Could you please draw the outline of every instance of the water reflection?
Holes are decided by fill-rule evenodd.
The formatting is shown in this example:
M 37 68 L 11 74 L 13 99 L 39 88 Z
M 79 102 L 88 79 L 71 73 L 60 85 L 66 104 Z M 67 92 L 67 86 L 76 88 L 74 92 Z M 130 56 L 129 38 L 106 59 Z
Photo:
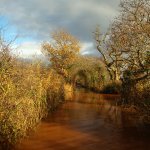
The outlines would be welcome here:
M 27 139 L 22 141 L 20 145 L 16 148 L 20 150 L 41 149 L 66 150 L 70 150 L 74 149 L 78 150 L 100 150 L 98 149 L 107 150 L 141 150 L 150 149 L 150 126 L 143 123 L 138 117 L 125 114 L 116 104 L 117 100 L 120 96 L 114 95 L 97 94 L 90 92 L 76 91 L 72 101 L 68 101 L 63 105 L 57 111 L 50 115 L 47 119 L 42 122 L 37 131 L 33 134 Z

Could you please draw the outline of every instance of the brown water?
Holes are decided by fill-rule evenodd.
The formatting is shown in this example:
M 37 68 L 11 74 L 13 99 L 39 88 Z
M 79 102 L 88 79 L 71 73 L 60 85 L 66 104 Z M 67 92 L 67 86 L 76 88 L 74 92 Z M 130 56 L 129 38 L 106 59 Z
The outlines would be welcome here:
M 22 141 L 20 145 L 19 144 L 17 150 L 150 150 L 150 126 L 143 123 L 142 120 L 137 117 L 131 116 L 124 113 L 115 104 L 119 96 L 113 95 L 108 95 L 96 94 L 88 92 L 79 91 L 75 93 L 73 101 L 69 101 L 64 104 L 55 112 L 48 116 L 48 118 L 41 123 L 35 133 L 33 133 L 26 139 Z

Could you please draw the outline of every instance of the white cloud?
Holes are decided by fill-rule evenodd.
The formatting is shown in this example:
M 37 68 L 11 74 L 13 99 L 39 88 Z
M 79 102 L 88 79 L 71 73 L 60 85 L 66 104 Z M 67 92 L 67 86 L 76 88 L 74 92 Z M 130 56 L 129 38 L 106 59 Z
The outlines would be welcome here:
M 89 43 L 83 43 L 81 48 L 81 52 L 79 53 L 83 54 L 87 53 L 87 50 L 92 49 L 93 49 L 93 43 L 91 42 L 87 42 Z
M 36 42 L 25 42 L 21 44 L 22 45 L 17 46 L 17 51 L 14 52 L 17 53 L 19 56 L 24 57 L 26 57 L 24 58 L 36 55 L 42 55 L 41 50 L 41 44 L 40 44 Z
M 83 43 L 81 49 L 80 53 L 83 55 L 93 55 L 100 56 L 99 52 L 97 51 L 93 43 L 91 42 L 85 42 L 87 43 Z

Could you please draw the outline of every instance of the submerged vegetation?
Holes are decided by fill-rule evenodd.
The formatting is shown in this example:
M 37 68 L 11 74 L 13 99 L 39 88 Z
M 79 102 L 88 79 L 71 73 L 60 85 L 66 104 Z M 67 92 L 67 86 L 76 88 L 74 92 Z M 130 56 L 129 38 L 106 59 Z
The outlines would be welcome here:
M 150 71 L 149 73 L 150 65 L 150 1 L 146 0 L 123 0 L 120 5 L 121 11 L 119 17 L 115 19 L 115 20 L 108 31 L 105 35 L 101 35 L 99 27 L 97 27 L 94 33 L 94 37 L 97 49 L 101 55 L 101 59 L 88 56 L 82 56 L 79 54 L 81 45 L 78 39 L 63 29 L 52 33 L 52 41 L 43 43 L 41 52 L 42 51 L 51 64 L 45 65 L 39 61 L 35 62 L 28 62 L 22 61 L 12 54 L 12 50 L 10 44 L 3 39 L 2 34 L 0 38 L 0 144 L 5 147 L 16 143 L 20 139 L 28 135 L 30 131 L 34 129 L 43 117 L 44 118 L 51 111 L 55 109 L 64 99 L 66 97 L 66 93 L 70 93 L 70 98 L 74 89 L 79 86 L 98 92 L 105 93 L 113 93 L 121 95 L 120 103 L 124 106 L 132 107 L 133 105 L 138 107 L 139 112 L 143 114 L 148 118 L 150 118 Z

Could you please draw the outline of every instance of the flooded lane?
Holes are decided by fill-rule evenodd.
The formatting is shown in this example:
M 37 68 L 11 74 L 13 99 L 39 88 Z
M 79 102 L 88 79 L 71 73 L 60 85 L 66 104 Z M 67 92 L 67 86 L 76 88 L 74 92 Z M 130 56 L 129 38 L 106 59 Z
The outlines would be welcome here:
M 19 150 L 128 150 L 146 150 L 150 149 L 150 126 L 144 124 L 138 117 L 130 116 L 124 113 L 116 106 L 116 102 L 119 96 L 113 95 L 107 95 L 97 94 L 89 92 L 77 91 L 74 96 L 73 101 L 69 101 L 64 104 L 55 112 L 48 116 L 48 118 L 42 121 L 35 133 L 32 133 L 27 139 L 23 140 L 17 148 Z

